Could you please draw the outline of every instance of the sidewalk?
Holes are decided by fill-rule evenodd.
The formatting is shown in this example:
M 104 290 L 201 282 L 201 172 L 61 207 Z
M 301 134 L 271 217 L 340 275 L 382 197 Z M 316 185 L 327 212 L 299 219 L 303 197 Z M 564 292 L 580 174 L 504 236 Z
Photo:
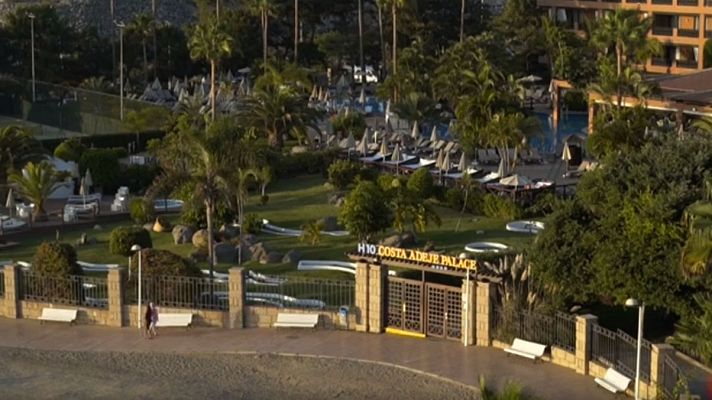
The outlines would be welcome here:
M 155 340 L 144 340 L 136 329 L 89 326 L 69 326 L 61 324 L 41 324 L 33 320 L 15 320 L 0 318 L 0 346 L 75 351 L 108 351 L 201 353 L 230 352 L 284 353 L 349 358 L 395 364 L 433 374 L 471 385 L 477 385 L 478 377 L 483 374 L 490 385 L 498 385 L 508 380 L 515 381 L 543 399 L 610 399 L 610 394 L 596 386 L 592 378 L 579 375 L 560 367 L 545 363 L 533 364 L 531 360 L 515 357 L 506 357 L 503 351 L 491 348 L 465 347 L 454 341 L 404 338 L 384 334 L 380 335 L 328 330 L 283 330 L 261 329 L 228 330 L 216 328 L 162 329 Z

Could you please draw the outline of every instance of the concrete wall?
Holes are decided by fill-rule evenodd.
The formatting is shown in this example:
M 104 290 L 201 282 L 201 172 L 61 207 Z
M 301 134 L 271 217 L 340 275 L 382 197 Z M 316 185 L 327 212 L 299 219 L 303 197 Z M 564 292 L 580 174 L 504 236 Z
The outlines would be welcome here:
M 276 321 L 278 313 L 302 314 L 311 314 L 316 313 L 320 315 L 319 319 L 318 328 L 333 329 L 339 329 L 356 330 L 357 316 L 353 313 L 349 312 L 348 317 L 348 327 L 342 327 L 339 321 L 338 311 L 334 310 L 295 309 L 289 308 L 282 308 L 258 306 L 247 306 L 246 311 L 245 326 L 249 328 L 271 328 L 273 323 Z
M 108 309 L 100 309 L 96 308 L 82 307 L 44 302 L 28 301 L 21 300 L 18 308 L 19 318 L 30 319 L 38 319 L 42 313 L 42 308 L 54 308 L 78 310 L 76 324 L 100 325 L 108 325 L 111 318 L 111 315 Z

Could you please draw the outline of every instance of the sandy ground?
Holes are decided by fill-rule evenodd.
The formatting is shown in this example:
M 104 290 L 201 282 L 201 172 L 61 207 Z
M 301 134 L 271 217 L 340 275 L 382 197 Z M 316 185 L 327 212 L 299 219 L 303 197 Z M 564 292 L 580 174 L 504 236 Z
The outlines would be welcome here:
M 205 354 L 182 355 L 176 354 L 43 351 L 0 347 L 0 398 L 5 399 L 217 399 L 400 399 L 477 399 L 476 391 L 465 386 L 398 368 L 375 364 L 344 360 L 269 355 Z

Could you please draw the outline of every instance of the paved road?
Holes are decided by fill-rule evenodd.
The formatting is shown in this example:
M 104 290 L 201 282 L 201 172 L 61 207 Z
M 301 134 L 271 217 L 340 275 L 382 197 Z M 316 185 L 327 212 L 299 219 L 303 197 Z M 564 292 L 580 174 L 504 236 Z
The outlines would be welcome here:
M 529 391 L 544 399 L 563 399 L 610 400 L 610 394 L 597 387 L 592 378 L 578 375 L 569 370 L 546 363 L 533 364 L 530 360 L 507 356 L 500 350 L 489 348 L 467 347 L 453 341 L 406 338 L 383 334 L 381 335 L 325 330 L 316 331 L 259 329 L 231 330 L 214 328 L 174 329 L 163 329 L 155 340 L 142 339 L 136 329 L 89 326 L 69 326 L 62 324 L 41 324 L 32 320 L 15 320 L 0 318 L 0 346 L 58 350 L 202 353 L 256 352 L 261 353 L 282 353 L 327 356 L 391 363 L 437 375 L 470 385 L 476 385 L 479 375 L 485 376 L 489 384 L 498 385 L 508 380 L 516 381 Z

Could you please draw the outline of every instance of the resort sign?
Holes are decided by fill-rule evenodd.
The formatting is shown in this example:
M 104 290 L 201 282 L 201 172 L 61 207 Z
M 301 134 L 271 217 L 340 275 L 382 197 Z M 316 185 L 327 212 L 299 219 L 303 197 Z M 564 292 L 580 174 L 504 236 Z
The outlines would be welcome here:
M 477 260 L 466 259 L 453 256 L 410 249 L 364 243 L 359 243 L 357 247 L 357 253 L 361 255 L 378 257 L 430 265 L 437 269 L 438 267 L 443 268 L 451 268 L 465 270 L 477 270 Z

